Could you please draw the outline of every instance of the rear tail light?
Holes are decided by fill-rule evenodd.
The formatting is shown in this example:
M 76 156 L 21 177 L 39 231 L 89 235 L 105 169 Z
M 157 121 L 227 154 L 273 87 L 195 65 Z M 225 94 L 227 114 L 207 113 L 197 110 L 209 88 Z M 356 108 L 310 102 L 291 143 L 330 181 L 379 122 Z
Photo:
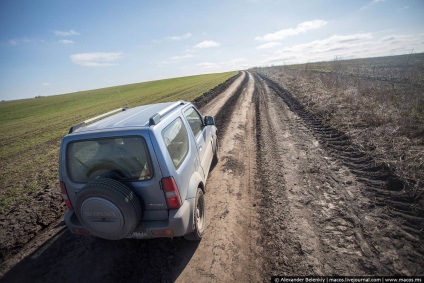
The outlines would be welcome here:
M 60 181 L 60 186 L 63 199 L 65 203 L 68 208 L 68 209 L 73 210 L 73 207 L 69 199 L 69 198 L 66 186 L 64 182 L 62 181 Z
M 166 177 L 161 180 L 163 190 L 164 190 L 166 200 L 168 207 L 168 209 L 176 209 L 180 208 L 181 204 L 181 200 L 178 188 L 173 177 Z

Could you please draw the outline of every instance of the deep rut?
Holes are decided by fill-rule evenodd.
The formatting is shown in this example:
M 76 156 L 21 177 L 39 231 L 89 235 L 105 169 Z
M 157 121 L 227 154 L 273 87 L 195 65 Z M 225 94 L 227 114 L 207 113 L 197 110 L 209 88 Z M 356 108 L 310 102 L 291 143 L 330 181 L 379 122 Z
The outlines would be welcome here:
M 253 76 L 247 73 L 241 85 L 223 105 L 216 118 L 221 118 L 220 151 L 221 160 L 208 178 L 206 199 L 208 219 L 208 230 L 207 234 L 200 244 L 190 263 L 178 278 L 177 282 L 232 282 L 236 280 L 247 282 L 256 282 L 261 281 L 263 274 L 258 267 L 262 266 L 261 247 L 257 245 L 258 233 L 258 216 L 254 206 L 255 198 L 254 180 L 256 167 L 255 140 L 255 109 L 253 100 L 254 90 L 254 83 Z M 226 112 L 226 117 L 221 116 L 221 111 Z M 206 113 L 211 109 L 205 108 Z

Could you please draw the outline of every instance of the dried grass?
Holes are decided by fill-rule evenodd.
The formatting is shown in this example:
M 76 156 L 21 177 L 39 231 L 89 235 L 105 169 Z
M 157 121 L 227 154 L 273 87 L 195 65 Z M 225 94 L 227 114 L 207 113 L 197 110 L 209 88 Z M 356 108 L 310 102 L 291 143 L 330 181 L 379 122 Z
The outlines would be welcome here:
M 308 110 L 318 116 L 326 123 L 341 130 L 350 136 L 352 141 L 377 160 L 389 166 L 397 175 L 411 182 L 417 191 L 416 195 L 423 194 L 424 175 L 424 54 L 409 54 L 411 55 L 343 61 L 337 59 L 331 62 L 264 68 L 256 70 L 265 74 L 271 78 L 289 91 L 306 106 Z

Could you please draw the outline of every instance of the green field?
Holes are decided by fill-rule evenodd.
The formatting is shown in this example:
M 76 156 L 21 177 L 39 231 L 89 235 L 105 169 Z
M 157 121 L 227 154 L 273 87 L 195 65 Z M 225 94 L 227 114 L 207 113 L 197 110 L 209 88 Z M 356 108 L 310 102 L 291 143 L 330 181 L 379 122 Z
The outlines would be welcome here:
M 150 103 L 182 100 L 191 101 L 238 73 L 236 72 L 225 73 L 202 75 L 147 82 L 54 96 L 4 102 L 0 102 L 0 160 L 1 168 L 0 213 L 4 213 L 13 205 L 19 204 L 30 198 L 31 194 L 49 186 L 54 186 L 58 181 L 57 164 L 59 147 L 61 138 L 66 134 L 71 126 L 89 118 L 123 106 L 133 107 Z

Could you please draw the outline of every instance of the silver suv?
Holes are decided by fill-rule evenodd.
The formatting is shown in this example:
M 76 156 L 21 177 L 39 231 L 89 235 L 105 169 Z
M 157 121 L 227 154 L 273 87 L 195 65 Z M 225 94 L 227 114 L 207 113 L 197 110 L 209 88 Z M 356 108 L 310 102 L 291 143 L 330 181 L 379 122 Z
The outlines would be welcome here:
M 61 143 L 59 163 L 59 171 L 61 192 L 68 209 L 65 215 L 65 221 L 69 229 L 74 233 L 94 236 L 107 239 L 173 237 L 183 236 L 189 240 L 201 240 L 206 227 L 204 195 L 206 180 L 212 165 L 218 161 L 218 149 L 217 132 L 213 116 L 203 116 L 191 103 L 181 101 L 146 105 L 130 109 L 124 108 L 115 110 L 90 119 L 72 127 Z

